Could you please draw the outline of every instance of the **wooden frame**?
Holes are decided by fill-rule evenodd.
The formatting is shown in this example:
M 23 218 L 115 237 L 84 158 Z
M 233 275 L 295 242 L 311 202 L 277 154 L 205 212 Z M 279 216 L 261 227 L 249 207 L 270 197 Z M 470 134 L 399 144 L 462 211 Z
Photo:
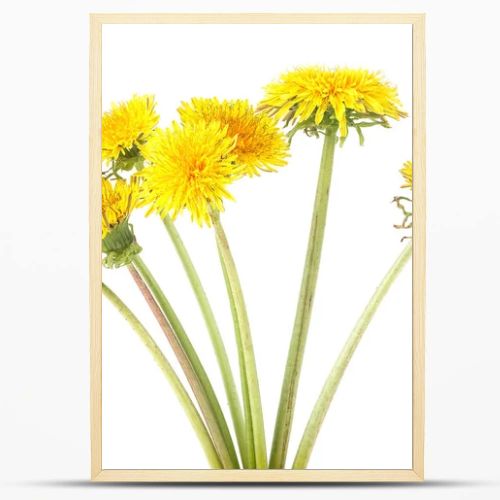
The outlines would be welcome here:
M 126 481 L 163 482 L 235 482 L 259 483 L 268 482 L 407 482 L 422 481 L 424 477 L 424 331 L 425 309 L 425 66 L 425 14 L 183 14 L 116 14 L 90 14 L 90 191 L 90 315 L 91 431 L 91 478 L 95 481 L 119 482 Z M 178 470 L 120 470 L 102 469 L 102 425 L 101 278 L 101 215 L 100 210 L 101 142 L 101 29 L 103 24 L 172 24 L 177 23 L 202 24 L 220 23 L 243 24 L 411 24 L 413 29 L 413 167 L 414 171 L 413 242 L 413 464 L 412 469 L 384 470 Z

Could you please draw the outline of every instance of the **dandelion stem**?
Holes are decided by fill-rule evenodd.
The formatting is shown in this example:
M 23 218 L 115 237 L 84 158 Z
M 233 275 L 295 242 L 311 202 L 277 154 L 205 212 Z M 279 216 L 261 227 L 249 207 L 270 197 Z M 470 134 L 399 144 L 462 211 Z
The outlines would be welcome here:
M 411 256 L 412 250 L 411 242 L 403 250 L 380 283 L 354 327 L 328 376 L 306 426 L 293 465 L 293 469 L 302 469 L 306 468 L 313 448 L 322 424 L 334 396 L 345 371 L 361 339 L 383 299 Z
M 186 376 L 200 407 L 224 468 L 239 468 L 238 460 L 227 424 L 212 386 L 197 354 L 173 309 L 150 271 L 140 256 L 136 255 L 128 267 L 131 274 L 167 338 Z
M 102 288 L 104 296 L 109 300 L 137 334 L 154 359 L 168 381 L 184 410 L 199 440 L 204 451 L 209 464 L 212 468 L 221 469 L 221 463 L 211 437 L 202 419 L 185 388 L 172 367 L 161 351 L 159 347 L 149 333 L 138 319 L 126 305 L 108 286 L 103 283 Z
M 242 409 L 235 381 L 229 360 L 221 334 L 211 306 L 198 274 L 189 254 L 171 218 L 167 215 L 163 220 L 164 225 L 170 237 L 182 263 L 196 298 L 205 321 L 219 366 L 223 381 L 237 439 L 240 451 L 243 461 L 246 461 L 244 426 Z
M 234 260 L 232 255 L 226 235 L 220 221 L 219 212 L 211 210 L 210 215 L 215 230 L 216 240 L 226 282 L 227 289 L 231 304 L 239 353 L 240 365 L 243 365 L 244 373 L 242 384 L 242 390 L 247 393 L 244 397 L 248 398 L 249 404 L 250 418 L 246 417 L 247 434 L 253 433 L 253 441 L 255 453 L 255 464 L 257 469 L 267 469 L 267 457 L 264 425 L 258 378 L 249 321 L 241 285 Z
M 297 306 L 295 319 L 281 391 L 279 406 L 276 419 L 270 461 L 270 468 L 281 469 L 285 467 L 286 458 L 292 423 L 300 374 L 312 310 L 321 256 L 333 166 L 337 127 L 332 126 L 325 129 L 324 141 L 314 206 L 310 229 L 308 246 L 305 261 L 299 298 Z
M 254 439 L 251 412 L 251 408 L 243 352 L 241 337 L 234 298 L 232 293 L 228 293 L 229 302 L 234 325 L 234 329 L 237 346 L 242 391 L 244 406 L 244 414 L 245 418 L 244 423 L 245 453 L 245 469 L 256 469 Z M 220 250 L 219 251 L 219 256 L 225 282 L 228 292 L 230 289 L 230 284 Z

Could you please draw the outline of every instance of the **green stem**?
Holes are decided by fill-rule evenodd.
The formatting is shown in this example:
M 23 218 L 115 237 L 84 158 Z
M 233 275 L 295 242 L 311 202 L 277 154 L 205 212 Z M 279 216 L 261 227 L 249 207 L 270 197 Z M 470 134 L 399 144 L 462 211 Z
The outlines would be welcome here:
M 285 466 L 300 374 L 312 310 L 321 256 L 327 212 L 330 186 L 332 176 L 337 127 L 328 127 L 325 131 L 323 148 L 315 200 L 309 235 L 309 239 L 295 319 L 282 386 L 279 406 L 276 419 L 270 461 L 270 468 L 281 469 Z
M 231 291 L 228 295 L 233 323 L 237 347 L 239 367 L 244 406 L 244 434 L 245 442 L 244 447 L 246 455 L 244 457 L 246 469 L 256 469 L 255 452 L 250 402 L 247 379 L 245 369 L 245 365 L 239 325 L 233 293 Z M 231 286 L 229 280 L 221 253 L 218 247 L 221 265 L 225 282 L 228 292 Z
M 232 255 L 226 235 L 220 221 L 219 212 L 212 210 L 210 214 L 215 232 L 217 244 L 225 277 L 229 297 L 232 302 L 233 317 L 237 339 L 240 361 L 243 365 L 245 378 L 241 388 L 248 394 L 244 395 L 249 401 L 250 419 L 246 418 L 247 434 L 253 433 L 253 438 L 256 469 L 267 469 L 267 457 L 264 425 L 258 378 L 249 321 L 241 285 L 234 260 Z
M 151 273 L 141 258 L 137 255 L 128 267 L 131 274 L 167 338 L 188 380 L 202 412 L 224 468 L 239 468 L 236 452 L 223 414 L 212 386 L 198 356 L 171 306 Z
M 102 286 L 103 293 L 115 307 L 138 335 L 140 339 L 148 350 L 170 384 L 185 412 L 200 442 L 209 463 L 212 468 L 220 469 L 222 466 L 210 435 L 203 421 L 185 388 L 172 367 L 161 351 L 159 347 L 149 333 L 138 319 L 133 313 L 125 304 L 108 286 L 103 283 Z
M 167 215 L 163 220 L 164 225 L 172 241 L 182 263 L 195 295 L 206 324 L 216 356 L 223 381 L 229 406 L 240 451 L 245 467 L 247 466 L 246 461 L 245 442 L 244 425 L 241 405 L 233 374 L 221 334 L 212 309 L 198 274 L 187 250 L 171 218 Z
M 325 383 L 307 424 L 298 449 L 293 465 L 293 469 L 302 469 L 306 468 L 314 445 L 324 419 L 344 373 L 365 331 L 386 294 L 410 258 L 412 251 L 412 243 L 405 247 L 379 285 L 353 329 L 337 359 Z

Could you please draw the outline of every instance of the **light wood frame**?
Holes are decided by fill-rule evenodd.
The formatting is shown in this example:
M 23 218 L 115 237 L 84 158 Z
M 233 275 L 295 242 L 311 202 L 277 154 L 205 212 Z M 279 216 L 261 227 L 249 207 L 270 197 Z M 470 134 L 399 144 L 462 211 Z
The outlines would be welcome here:
M 290 482 L 298 483 L 351 482 L 416 482 L 424 480 L 424 333 L 425 311 L 425 255 L 426 251 L 425 234 L 425 14 L 284 14 L 280 13 L 266 14 L 176 14 L 154 13 L 134 14 L 114 13 L 110 14 L 90 14 L 90 172 L 89 176 L 90 194 L 90 299 L 91 447 L 91 479 L 95 481 L 116 482 L 142 481 L 147 482 L 224 482 L 257 483 Z M 101 214 L 100 210 L 101 144 L 101 29 L 103 24 L 173 24 L 177 23 L 197 24 L 411 24 L 413 31 L 413 199 L 413 418 L 412 443 L 413 444 L 412 469 L 350 470 L 344 469 L 314 470 L 130 470 L 102 469 L 102 355 L 101 332 Z

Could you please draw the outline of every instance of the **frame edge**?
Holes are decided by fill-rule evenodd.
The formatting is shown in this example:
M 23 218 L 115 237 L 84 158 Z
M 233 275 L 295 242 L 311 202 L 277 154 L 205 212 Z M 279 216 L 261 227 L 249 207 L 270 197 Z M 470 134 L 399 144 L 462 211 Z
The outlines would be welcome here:
M 426 193 L 425 170 L 426 144 L 425 132 L 426 128 L 425 61 L 425 14 L 420 14 L 413 24 L 413 163 L 415 171 L 414 198 L 414 224 L 413 287 L 414 291 L 413 320 L 413 420 L 412 439 L 413 443 L 412 464 L 413 470 L 420 479 L 424 480 L 424 462 L 425 390 L 425 298 L 426 276 Z
M 424 411 L 425 397 L 424 382 L 425 372 L 424 339 L 425 317 L 425 59 L 425 13 L 338 13 L 294 14 L 272 13 L 174 13 L 92 13 L 88 16 L 90 21 L 89 80 L 90 84 L 89 105 L 90 109 L 89 162 L 89 206 L 90 230 L 89 245 L 90 361 L 91 480 L 98 482 L 208 482 L 270 483 L 277 482 L 309 483 L 360 482 L 420 482 L 424 480 Z M 162 24 L 189 22 L 195 24 L 213 24 L 215 20 L 219 23 L 258 24 L 306 23 L 317 24 L 413 24 L 413 160 L 418 180 L 415 184 L 416 202 L 414 210 L 416 216 L 413 263 L 413 273 L 420 278 L 419 284 L 414 281 L 413 350 L 413 370 L 412 469 L 400 469 L 342 470 L 338 469 L 293 471 L 289 470 L 245 471 L 178 470 L 102 469 L 102 401 L 101 284 L 100 226 L 96 221 L 100 220 L 100 196 L 101 94 L 102 24 Z
M 91 476 L 92 480 L 96 480 L 102 471 L 102 362 L 101 319 L 102 302 L 101 293 L 101 237 L 99 224 L 101 207 L 100 179 L 101 123 L 100 125 L 101 110 L 101 30 L 102 24 L 98 16 L 90 15 L 89 21 L 90 35 L 89 58 L 89 122 L 90 126 L 89 143 L 89 286 L 90 321 L 90 404 Z
M 401 483 L 422 482 L 422 478 L 411 469 L 391 469 L 351 470 L 347 469 L 317 470 L 312 469 L 296 470 L 287 469 L 281 470 L 189 470 L 153 470 L 141 469 L 137 470 L 125 469 L 103 469 L 93 480 L 99 482 L 111 483 L 142 482 L 159 482 L 183 484 L 196 483 L 208 484 L 219 483 L 259 484 L 280 483 L 311 484 L 350 483 L 354 482 L 365 483 Z

